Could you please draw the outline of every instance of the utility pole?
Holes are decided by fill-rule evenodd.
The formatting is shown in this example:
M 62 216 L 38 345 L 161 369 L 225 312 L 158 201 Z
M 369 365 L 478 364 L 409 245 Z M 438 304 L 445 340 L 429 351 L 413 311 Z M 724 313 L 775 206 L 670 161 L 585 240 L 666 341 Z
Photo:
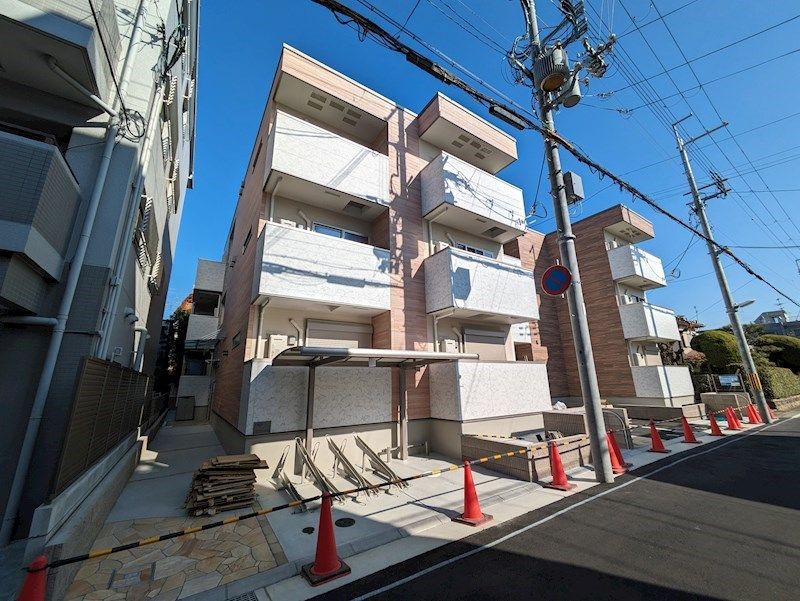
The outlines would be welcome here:
M 690 115 L 673 124 L 673 130 L 693 199 L 692 209 L 698 217 L 704 233 L 708 250 L 728 314 L 733 333 L 736 338 L 739 352 L 743 362 L 744 368 L 752 388 L 761 418 L 766 423 L 772 422 L 763 390 L 738 314 L 739 305 L 734 303 L 724 270 L 722 266 L 705 209 L 705 199 L 701 198 L 693 173 L 686 148 L 690 144 L 728 125 L 724 122 L 720 125 L 686 141 L 680 136 L 677 125 L 692 115 Z
M 589 330 L 575 246 L 575 238 L 572 229 L 558 146 L 551 138 L 544 137 L 544 149 L 548 168 L 562 264 L 572 273 L 573 282 L 566 292 L 585 412 L 596 481 L 603 483 L 613 482 L 613 477 Z M 534 0 L 527 0 L 528 6 L 527 20 L 531 47 L 531 69 L 533 69 L 540 52 L 540 40 Z M 536 95 L 544 128 L 551 132 L 555 131 L 552 109 L 547 92 L 536 87 Z

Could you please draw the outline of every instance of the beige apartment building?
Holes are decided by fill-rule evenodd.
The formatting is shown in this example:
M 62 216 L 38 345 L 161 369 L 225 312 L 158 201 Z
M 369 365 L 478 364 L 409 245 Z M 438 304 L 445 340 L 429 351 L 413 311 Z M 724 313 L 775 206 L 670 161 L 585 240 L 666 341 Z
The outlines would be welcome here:
M 664 364 L 659 344 L 672 345 L 681 338 L 674 311 L 649 302 L 648 293 L 667 285 L 661 259 L 643 249 L 642 244 L 655 236 L 654 228 L 648 220 L 623 205 L 617 205 L 574 223 L 573 228 L 601 397 L 617 406 L 644 405 L 676 407 L 694 402 L 694 390 L 688 366 Z M 568 405 L 579 405 L 582 398 L 567 304 L 563 299 L 541 295 L 541 320 L 531 324 L 532 337 L 547 349 L 549 382 L 553 401 L 562 400 Z M 535 270 L 538 279 L 547 267 L 554 264 L 559 255 L 556 233 L 544 234 L 529 232 L 506 246 L 506 252 L 520 257 L 524 267 Z
M 432 449 L 459 457 L 461 432 L 504 433 L 540 427 L 540 412 L 551 407 L 544 353 L 522 353 L 518 347 L 531 344 L 529 326 L 540 318 L 533 270 L 503 248 L 526 233 L 523 192 L 496 175 L 517 158 L 515 139 L 439 93 L 416 114 L 292 48 L 284 46 L 243 183 L 223 258 L 225 273 L 218 312 L 220 333 L 213 368 L 212 423 L 229 450 L 251 450 L 272 459 L 312 425 L 315 437 L 360 432 L 374 449 L 397 448 L 406 428 L 408 445 L 428 443 Z M 351 349 L 345 361 L 331 355 L 331 349 Z M 313 403 L 313 424 L 307 423 L 309 403 Z

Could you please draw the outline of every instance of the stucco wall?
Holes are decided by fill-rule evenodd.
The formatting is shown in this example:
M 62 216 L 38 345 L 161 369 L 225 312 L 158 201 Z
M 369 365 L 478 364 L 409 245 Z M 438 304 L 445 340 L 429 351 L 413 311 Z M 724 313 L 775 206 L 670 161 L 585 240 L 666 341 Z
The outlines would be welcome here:
M 267 223 L 262 232 L 263 242 L 259 239 L 259 248 L 263 248 L 262 260 L 258 277 L 258 292 L 263 295 L 316 301 L 322 303 L 388 310 L 390 306 L 389 291 L 389 252 L 386 250 L 301 229 Z
M 314 428 L 324 428 L 386 422 L 391 421 L 391 368 L 351 367 L 317 367 L 314 406 Z M 270 433 L 304 430 L 306 423 L 308 368 L 283 366 L 275 368 L 262 359 L 256 359 L 245 365 L 249 370 L 249 392 L 247 406 L 246 434 L 253 434 L 253 422 L 270 421 Z
M 182 375 L 179 381 L 177 396 L 193 396 L 195 399 L 195 406 L 205 406 L 209 404 L 209 397 L 211 378 L 210 376 L 200 376 Z
M 425 262 L 426 276 L 426 304 L 428 313 L 451 307 L 460 308 L 495 314 L 524 317 L 527 321 L 539 319 L 535 285 L 532 272 L 524 269 L 453 248 L 448 248 L 428 257 Z
M 277 111 L 275 124 L 272 160 L 272 169 L 289 175 L 293 175 L 345 193 L 385 205 L 389 204 L 388 157 L 384 155 L 282 111 Z
M 619 310 L 622 323 L 624 338 L 629 339 L 652 338 L 664 340 L 679 340 L 680 336 L 675 316 L 671 310 L 647 303 L 632 303 L 625 305 L 620 305 Z
M 444 151 L 421 171 L 422 208 L 423 214 L 427 214 L 444 202 L 499 222 L 516 229 L 524 229 L 525 223 L 524 203 L 522 190 Z
M 214 316 L 191 314 L 188 319 L 186 337 L 186 341 L 199 340 L 207 340 L 215 338 L 218 328 L 218 318 Z
M 631 368 L 637 397 L 658 398 L 670 398 L 690 396 L 694 399 L 694 389 L 688 367 L 682 366 L 643 366 Z
M 479 362 L 460 361 L 455 363 L 434 364 L 430 366 L 431 414 L 433 418 L 459 421 L 516 415 L 537 412 L 551 409 L 551 404 L 546 366 L 542 364 L 529 362 Z
M 219 261 L 204 259 L 198 259 L 195 278 L 194 288 L 201 290 L 221 292 L 223 288 L 225 265 Z
M 665 287 L 666 281 L 661 259 L 643 250 L 635 245 L 625 245 L 607 251 L 613 279 L 618 280 L 628 277 L 637 275 Z

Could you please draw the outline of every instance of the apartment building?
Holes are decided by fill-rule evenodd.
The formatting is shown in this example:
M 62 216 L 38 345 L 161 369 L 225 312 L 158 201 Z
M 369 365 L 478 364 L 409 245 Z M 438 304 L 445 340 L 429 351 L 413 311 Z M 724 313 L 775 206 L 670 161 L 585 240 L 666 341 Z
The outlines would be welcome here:
M 601 396 L 616 406 L 634 405 L 679 406 L 694 402 L 694 391 L 688 366 L 664 364 L 660 344 L 670 345 L 681 339 L 674 311 L 649 302 L 648 293 L 667 285 L 661 260 L 642 248 L 641 244 L 655 236 L 651 222 L 626 207 L 617 205 L 574 223 L 573 227 L 597 375 Z M 563 299 L 543 296 L 541 300 L 541 321 L 532 323 L 532 347 L 545 346 L 548 357 L 548 371 L 552 397 L 569 405 L 579 405 L 582 398 L 567 303 Z M 534 269 L 538 277 L 559 258 L 557 234 L 529 233 L 506 245 L 506 252 L 520 257 L 523 266 Z M 522 352 L 533 352 L 523 346 Z
M 220 340 L 217 346 L 212 420 L 222 441 L 231 450 L 247 450 L 275 458 L 294 437 L 349 434 L 357 430 L 378 450 L 428 442 L 433 449 L 460 457 L 460 433 L 532 428 L 541 423 L 539 412 L 551 408 L 545 364 L 540 360 L 517 361 L 515 346 L 516 326 L 536 321 L 539 315 L 532 270 L 504 252 L 503 245 L 526 233 L 522 191 L 495 175 L 517 158 L 515 139 L 439 93 L 416 114 L 292 48 L 284 46 L 247 169 L 224 254 L 225 274 L 220 307 Z M 331 349 L 347 349 L 351 356 L 338 358 Z
M 220 299 L 223 287 L 225 269 L 222 262 L 200 259 L 197 264 L 196 274 L 192 296 L 192 309 L 187 322 L 183 357 L 177 393 L 177 412 L 176 419 L 187 420 L 208 420 L 211 395 L 213 387 L 213 365 L 218 336 Z
M 0 446 L 0 505 L 5 505 L 16 469 L 27 473 L 15 534 L 25 536 L 34 509 L 53 495 L 51 484 L 59 465 L 81 368 L 86 358 L 98 358 L 149 375 L 154 371 L 165 299 L 185 197 L 193 176 L 197 50 L 198 2 L 185 0 L 5 0 L 0 3 L 0 209 L 0 418 L 6 427 Z M 19 451 L 25 435 L 37 435 L 29 467 Z

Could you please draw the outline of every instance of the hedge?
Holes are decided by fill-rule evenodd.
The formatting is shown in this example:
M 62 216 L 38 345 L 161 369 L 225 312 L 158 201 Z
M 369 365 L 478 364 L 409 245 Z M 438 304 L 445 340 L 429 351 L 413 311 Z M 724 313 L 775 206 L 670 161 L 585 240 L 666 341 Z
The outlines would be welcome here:
M 796 371 L 800 370 L 800 338 L 790 336 L 776 335 L 764 335 L 758 338 L 757 343 L 760 347 L 765 345 L 779 349 L 770 354 L 771 359 L 782 366 L 787 367 Z
M 779 399 L 786 398 L 791 396 L 800 395 L 800 378 L 787 368 L 775 367 L 764 367 L 759 370 L 759 375 L 764 389 L 765 395 L 768 399 Z
M 710 368 L 717 372 L 729 364 L 734 363 L 740 360 L 738 349 L 735 337 L 731 334 L 720 330 L 713 330 L 711 331 L 703 332 L 692 338 L 691 343 L 691 348 L 704 354 Z

